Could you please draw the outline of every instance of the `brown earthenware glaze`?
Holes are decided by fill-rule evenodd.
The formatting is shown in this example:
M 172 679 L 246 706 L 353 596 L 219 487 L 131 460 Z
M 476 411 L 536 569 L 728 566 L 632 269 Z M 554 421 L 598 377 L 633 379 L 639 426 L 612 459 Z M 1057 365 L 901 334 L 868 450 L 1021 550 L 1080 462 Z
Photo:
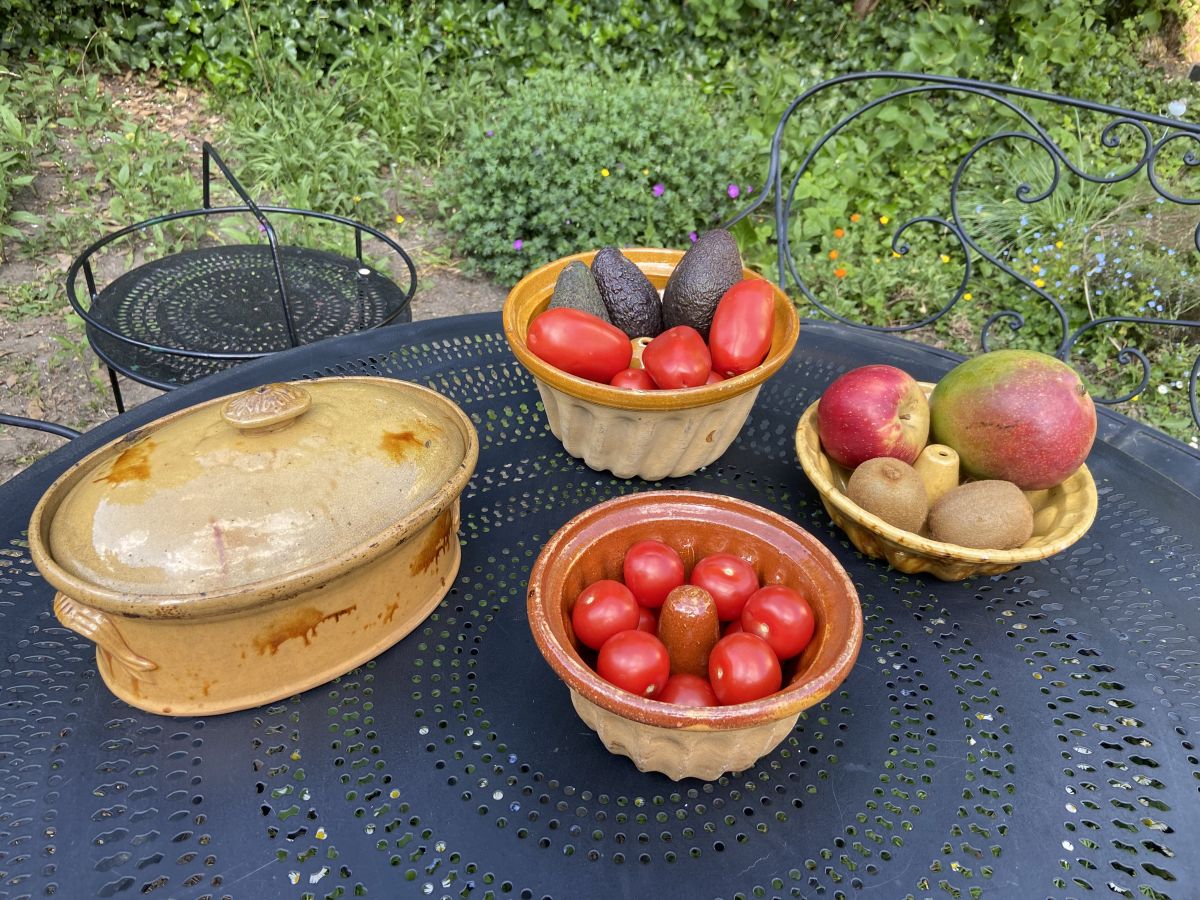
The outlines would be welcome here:
M 860 649 L 863 624 L 857 593 L 844 569 L 816 538 L 784 517 L 744 501 L 701 492 L 659 491 L 624 496 L 592 507 L 565 524 L 546 544 L 531 571 L 527 606 L 532 633 L 547 662 L 571 689 L 574 707 L 610 750 L 629 756 L 641 770 L 662 772 L 674 779 L 693 777 L 712 779 L 727 771 L 741 771 L 774 748 L 793 727 L 801 711 L 827 697 L 847 677 Z M 783 583 L 798 588 L 811 601 L 817 628 L 808 649 L 785 668 L 783 691 L 750 703 L 720 707 L 695 708 L 664 703 L 624 692 L 602 679 L 584 659 L 589 652 L 576 642 L 570 626 L 570 606 L 583 587 L 602 578 L 621 579 L 623 556 L 632 543 L 645 539 L 663 540 L 679 552 L 688 571 L 700 558 L 715 553 L 732 553 L 751 561 L 762 583 Z
M 376 656 L 418 625 L 447 592 L 459 567 L 459 498 L 478 461 L 475 427 L 455 404 L 430 389 L 386 378 L 351 377 L 272 385 L 191 407 L 146 426 L 86 456 L 51 485 L 33 512 L 29 530 L 31 556 L 40 571 L 59 592 L 53 605 L 60 622 L 96 642 L 99 673 L 115 694 L 136 707 L 163 714 L 204 715 L 257 706 L 323 683 Z
M 526 343 L 529 324 L 549 305 L 559 273 L 572 261 L 592 262 L 596 250 L 559 259 L 527 274 L 508 294 L 501 314 L 505 336 L 517 358 L 535 379 L 552 433 L 563 442 L 565 450 L 596 470 L 609 471 L 621 478 L 635 476 L 650 480 L 688 475 L 722 455 L 742 428 L 763 383 L 787 361 L 798 338 L 799 320 L 793 302 L 775 286 L 775 313 L 772 342 L 767 358 L 753 370 L 711 385 L 675 390 L 631 391 L 579 378 L 549 365 L 531 352 Z M 633 248 L 621 250 L 661 292 L 684 252 L 671 249 Z M 646 342 L 635 337 L 635 358 L 641 359 L 638 345 Z M 761 277 L 744 269 L 744 278 Z
M 672 589 L 659 612 L 657 635 L 668 650 L 671 674 L 688 674 L 708 679 L 708 659 L 712 649 L 720 638 L 720 625 L 715 601 L 707 591 L 695 585 L 683 585 Z
M 804 472 L 815 487 L 834 524 L 841 528 L 858 550 L 869 557 L 886 559 L 893 568 L 908 574 L 927 573 L 946 581 L 957 581 L 976 576 L 1004 573 L 1024 563 L 1045 559 L 1071 546 L 1088 531 L 1098 511 L 1098 496 L 1094 480 L 1085 464 L 1062 483 L 1050 489 L 1024 492 L 1034 511 L 1033 535 L 1020 547 L 1012 550 L 978 549 L 937 541 L 925 535 L 902 530 L 859 507 L 845 494 L 850 472 L 829 459 L 821 447 L 817 424 L 818 403 L 812 403 L 799 420 L 795 437 L 797 455 Z M 928 397 L 935 385 L 921 382 Z

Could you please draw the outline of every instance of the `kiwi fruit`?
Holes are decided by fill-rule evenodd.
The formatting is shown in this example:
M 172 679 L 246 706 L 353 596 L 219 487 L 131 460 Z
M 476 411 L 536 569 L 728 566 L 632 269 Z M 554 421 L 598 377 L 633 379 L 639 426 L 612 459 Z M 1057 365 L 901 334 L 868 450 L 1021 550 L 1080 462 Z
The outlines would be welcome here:
M 905 531 L 919 532 L 925 523 L 928 511 L 928 501 L 923 481 L 913 467 L 901 460 L 888 457 L 878 457 L 864 462 L 855 468 L 847 485 L 846 494 L 855 504 L 886 522 Z
M 984 480 L 966 483 L 955 488 L 935 502 L 929 512 L 929 532 L 932 539 L 971 548 L 1006 550 L 1022 546 L 1033 534 L 1033 510 L 1027 498 L 1015 484 L 1000 480 Z

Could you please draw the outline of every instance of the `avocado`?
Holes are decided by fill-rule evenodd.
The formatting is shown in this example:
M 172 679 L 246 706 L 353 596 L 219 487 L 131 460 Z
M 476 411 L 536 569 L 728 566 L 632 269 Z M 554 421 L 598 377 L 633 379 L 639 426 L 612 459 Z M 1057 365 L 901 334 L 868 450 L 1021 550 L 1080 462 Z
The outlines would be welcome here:
M 727 290 L 743 278 L 742 262 L 736 241 L 730 233 L 723 229 L 713 229 L 701 235 L 687 252 L 672 273 L 664 291 L 662 303 L 664 329 L 686 324 L 693 327 L 707 340 L 716 306 Z
M 614 247 L 605 247 L 596 254 L 591 269 L 603 301 L 613 324 L 631 338 L 644 336 L 655 337 L 663 330 L 661 306 L 657 291 L 637 266 Z
M 605 306 L 595 279 L 591 271 L 585 263 L 577 260 L 568 264 L 560 273 L 555 285 L 549 308 L 573 308 L 593 315 L 608 323 L 612 322 Z

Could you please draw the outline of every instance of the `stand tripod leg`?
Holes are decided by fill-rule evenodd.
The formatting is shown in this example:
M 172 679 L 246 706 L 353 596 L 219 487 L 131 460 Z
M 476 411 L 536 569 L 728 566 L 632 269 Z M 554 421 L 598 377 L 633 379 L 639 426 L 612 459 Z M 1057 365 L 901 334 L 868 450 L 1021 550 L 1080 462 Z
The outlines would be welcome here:
M 118 415 L 124 413 L 125 409 L 121 392 L 116 373 L 112 367 L 108 365 L 107 369 Z

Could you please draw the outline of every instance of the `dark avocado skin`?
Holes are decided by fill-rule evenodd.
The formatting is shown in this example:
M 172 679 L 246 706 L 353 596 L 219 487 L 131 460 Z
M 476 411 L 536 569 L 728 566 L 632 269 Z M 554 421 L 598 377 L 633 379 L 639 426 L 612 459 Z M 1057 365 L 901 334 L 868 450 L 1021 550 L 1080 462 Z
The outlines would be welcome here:
M 592 263 L 591 270 L 606 308 L 613 324 L 631 338 L 643 336 L 655 337 L 663 330 L 660 300 L 657 291 L 637 266 L 614 247 L 605 247 L 597 253 Z
M 662 304 L 664 329 L 686 324 L 693 327 L 707 340 L 716 306 L 727 290 L 743 278 L 741 257 L 736 241 L 730 233 L 723 229 L 713 229 L 701 235 L 696 242 L 686 253 L 671 275 L 664 292 Z
M 585 263 L 577 260 L 570 263 L 561 271 L 556 282 L 549 308 L 572 308 L 591 314 L 611 324 L 611 320 L 592 272 Z

